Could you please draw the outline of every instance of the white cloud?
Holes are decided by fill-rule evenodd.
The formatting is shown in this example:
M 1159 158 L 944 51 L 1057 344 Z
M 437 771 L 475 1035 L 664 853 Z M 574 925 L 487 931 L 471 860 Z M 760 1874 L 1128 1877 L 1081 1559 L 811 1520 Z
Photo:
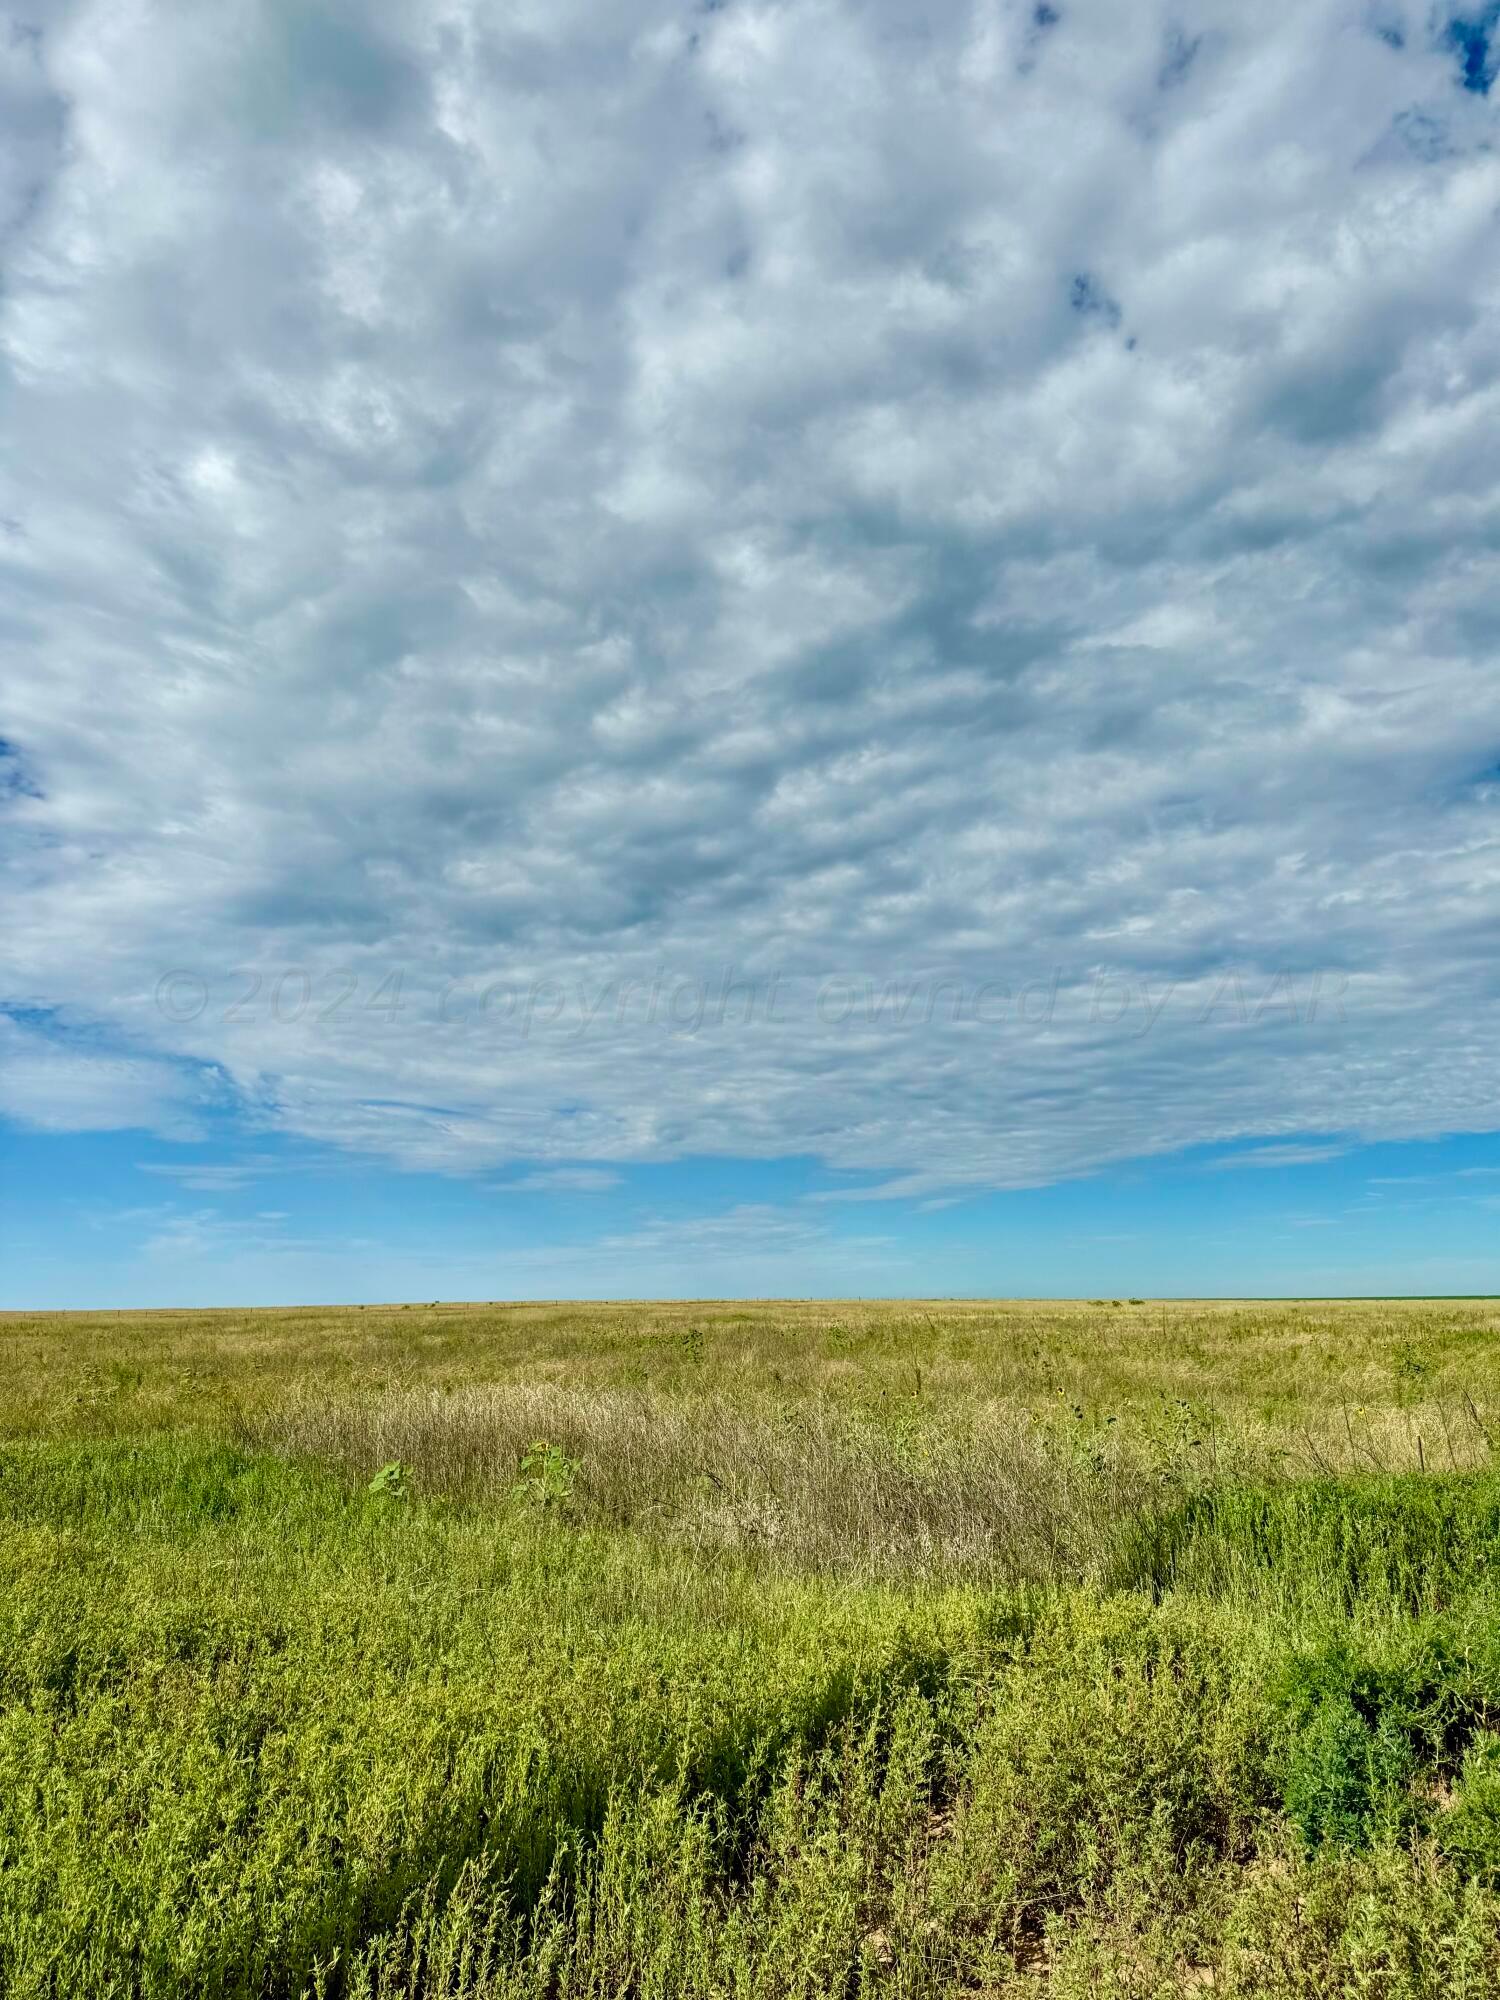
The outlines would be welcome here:
M 1205 1162 L 1205 1167 L 1211 1171 L 1226 1171 L 1244 1168 L 1278 1169 L 1325 1162 L 1339 1157 L 1349 1149 L 1338 1145 L 1308 1145 L 1286 1144 L 1251 1148 L 1242 1152 Z
M 0 1013 L 0 1114 L 22 1125 L 52 1133 L 145 1127 L 167 1138 L 188 1141 L 202 1135 L 198 1115 L 213 1093 L 174 1065 L 150 1057 L 134 1058 L 91 1047 L 87 1039 L 67 1042 Z
M 226 1162 L 137 1162 L 137 1170 L 143 1173 L 175 1181 L 184 1189 L 201 1192 L 235 1193 L 275 1168 L 275 1163 L 265 1156 L 257 1159 Z
M 0 348 L 8 374 L 0 788 L 7 907 L 0 1000 L 75 1024 L 7 1028 L 0 1108 L 31 1123 L 192 1129 L 194 1089 L 232 1088 L 251 1123 L 448 1172 L 714 1155 L 815 1155 L 907 1192 L 1036 1181 L 1151 1149 L 1306 1133 L 1398 1137 L 1500 1125 L 1498 584 L 1500 292 L 1491 104 L 1460 85 L 1455 51 L 1414 17 L 1397 51 L 1352 0 L 1266 13 L 1206 0 L 1189 22 L 1154 0 L 1065 0 L 1052 27 L 1000 0 L 909 9 L 827 0 L 484 10 L 453 0 L 166 14 L 80 0 L 8 41 L 0 88 L 18 144 L 0 191 Z
M 589 1193 L 604 1192 L 620 1184 L 621 1175 L 610 1170 L 584 1167 L 563 1167 L 538 1170 L 502 1184 L 498 1192 Z
M 910 1256 L 884 1235 L 837 1236 L 803 1213 L 771 1203 L 738 1203 L 718 1214 L 693 1217 L 658 1216 L 570 1254 L 578 1269 L 612 1277 L 615 1284 L 669 1295 L 722 1290 L 796 1294 L 806 1291 L 846 1291 L 850 1269 L 857 1269 L 867 1284 L 884 1278 L 899 1283 L 910 1273 Z M 537 1267 L 555 1269 L 560 1261 L 556 1248 L 539 1248 L 530 1255 Z

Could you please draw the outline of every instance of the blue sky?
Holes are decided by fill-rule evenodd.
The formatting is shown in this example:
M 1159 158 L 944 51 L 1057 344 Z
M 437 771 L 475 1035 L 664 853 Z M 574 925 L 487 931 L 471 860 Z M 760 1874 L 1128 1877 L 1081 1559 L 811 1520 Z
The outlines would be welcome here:
M 0 56 L 0 1303 L 45 1305 L 596 1294 L 1500 1291 L 1491 1167 L 1500 1162 L 1500 173 L 1497 9 L 1328 0 L 1267 11 L 1232 0 L 807 0 L 231 1 L 209 12 L 68 0 L 13 17 Z
M 501 1173 L 447 1177 L 381 1168 L 275 1137 L 240 1145 L 233 1130 L 199 1145 L 153 1143 L 136 1134 L 30 1136 L 6 1206 L 4 1305 L 49 1308 L 449 1299 L 705 1296 L 1152 1296 L 1500 1293 L 1500 1149 L 1483 1137 L 1367 1147 L 1325 1136 L 1125 1163 L 1073 1182 L 945 1199 L 860 1201 L 866 1177 L 830 1174 L 814 1160 L 691 1159 L 650 1166 L 514 1166 Z

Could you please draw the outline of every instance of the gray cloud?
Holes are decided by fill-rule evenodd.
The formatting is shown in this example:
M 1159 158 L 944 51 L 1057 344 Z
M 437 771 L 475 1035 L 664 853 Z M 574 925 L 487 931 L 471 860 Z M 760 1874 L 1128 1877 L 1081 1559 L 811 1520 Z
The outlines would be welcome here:
M 5 37 L 0 92 L 15 138 L 0 191 L 0 345 L 8 447 L 0 474 L 0 737 L 20 782 L 1 783 L 9 1115 L 41 1124 L 190 1127 L 195 1093 L 231 1090 L 249 1124 L 449 1171 L 713 1154 L 814 1154 L 903 1193 L 1042 1180 L 1125 1155 L 1253 1134 L 1394 1136 L 1500 1126 L 1495 624 L 1500 329 L 1493 110 L 1448 34 L 1321 0 L 1272 20 L 1211 0 L 1190 16 L 1150 3 L 1000 4 L 533 7 L 245 5 L 151 16 L 79 1 Z M 977 1006 L 830 1020 L 829 981 L 960 983 Z M 779 992 L 775 1019 L 691 1018 L 726 971 Z M 679 1015 L 648 1026 L 617 994 L 664 972 Z M 1040 983 L 1053 1011 L 1027 1024 L 998 995 Z

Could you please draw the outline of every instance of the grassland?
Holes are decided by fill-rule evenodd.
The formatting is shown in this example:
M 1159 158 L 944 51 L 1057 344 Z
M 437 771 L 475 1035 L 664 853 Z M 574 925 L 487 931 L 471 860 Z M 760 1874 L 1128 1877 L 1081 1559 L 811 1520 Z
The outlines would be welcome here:
M 6 1995 L 765 1996 L 1500 1994 L 1500 1325 L 1491 1302 L 1083 1304 L 536 1306 L 0 1318 L 0 1988 Z

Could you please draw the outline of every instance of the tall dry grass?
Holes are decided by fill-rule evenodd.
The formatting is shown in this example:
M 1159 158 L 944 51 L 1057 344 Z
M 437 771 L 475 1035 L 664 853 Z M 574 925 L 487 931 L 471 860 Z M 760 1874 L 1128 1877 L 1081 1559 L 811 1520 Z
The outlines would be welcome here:
M 1122 1523 L 1191 1482 L 1188 1470 L 1106 1428 L 1078 1434 L 1000 1405 L 933 1413 L 914 1403 L 860 1410 L 821 1397 L 783 1406 L 625 1390 L 575 1391 L 549 1386 L 518 1385 L 298 1404 L 273 1412 L 253 1426 L 252 1441 L 285 1454 L 314 1457 L 361 1481 L 393 1461 L 403 1466 L 419 1491 L 484 1502 L 539 1494 L 581 1521 L 640 1531 L 698 1550 L 750 1554 L 778 1568 L 877 1578 L 911 1575 L 1035 1581 L 1100 1574 L 1113 1556 Z M 557 1448 L 562 1469 L 551 1494 L 529 1484 L 521 1462 L 539 1441 Z
M 1014 1583 L 1100 1579 L 1113 1573 L 1143 1519 L 1168 1514 L 1191 1495 L 1220 1485 L 1488 1469 L 1497 1420 L 1468 1397 L 1375 1407 L 1344 1405 L 1273 1423 L 1162 1398 L 1119 1419 L 1090 1417 L 1062 1398 L 1043 1411 L 1005 1401 L 938 1397 L 752 1396 L 531 1382 L 296 1399 L 241 1424 L 244 1443 L 322 1462 L 361 1483 L 392 1463 L 423 1493 L 476 1503 L 542 1501 L 579 1523 L 640 1532 L 690 1550 L 748 1555 L 771 1568 L 886 1580 L 910 1577 Z M 550 1476 L 526 1471 L 524 1461 L 537 1446 L 551 1449 Z

